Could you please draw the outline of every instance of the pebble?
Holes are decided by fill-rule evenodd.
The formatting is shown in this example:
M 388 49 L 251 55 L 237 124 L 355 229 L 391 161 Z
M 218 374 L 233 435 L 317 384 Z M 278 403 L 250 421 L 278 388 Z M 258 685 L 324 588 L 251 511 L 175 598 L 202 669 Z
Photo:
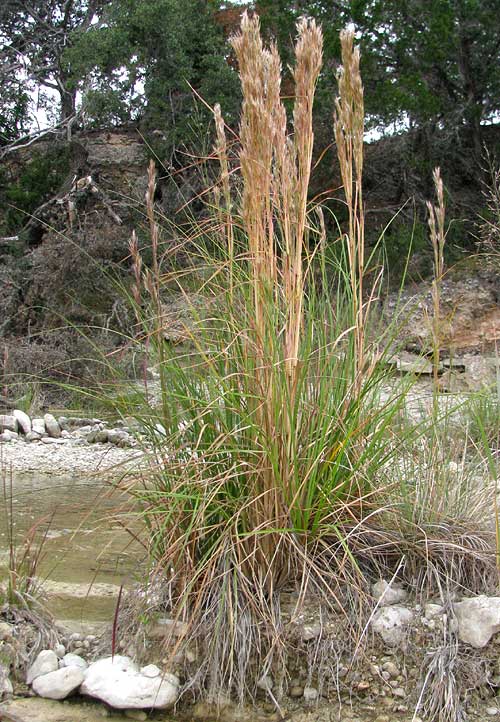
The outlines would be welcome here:
M 26 434 L 25 439 L 28 442 L 37 441 L 41 439 L 42 438 L 41 434 L 34 431 L 31 431 Z
M 65 656 L 66 652 L 65 646 L 61 644 L 57 644 L 56 646 L 55 644 L 54 650 L 58 658 L 62 659 Z
M 153 664 L 150 664 L 145 666 L 140 669 L 140 673 L 145 676 L 149 678 L 155 678 L 161 675 L 161 671 L 160 668 Z
M 290 691 L 289 693 L 291 698 L 299 698 L 303 696 L 304 694 L 304 687 L 297 685 L 290 687 Z
M 405 698 L 406 696 L 406 694 L 404 689 L 400 687 L 396 687 L 398 688 L 393 689 L 392 693 L 394 697 Z
M 386 672 L 388 673 L 391 678 L 395 678 L 399 676 L 400 672 L 398 668 L 394 663 L 395 662 L 387 661 L 382 665 L 382 669 Z
M 7 640 L 11 638 L 12 637 L 13 629 L 14 629 L 12 625 L 6 622 L 0 622 L 0 640 Z
M 490 707 L 486 709 L 486 714 L 489 716 L 497 716 L 499 713 L 499 709 L 497 708 Z
M 305 687 L 303 693 L 304 700 L 307 702 L 311 702 L 317 700 L 319 695 L 317 689 L 313 687 Z
M 303 641 L 307 641 L 318 638 L 321 634 L 321 625 L 317 624 L 309 624 L 303 626 L 301 636 Z
M 64 656 L 62 663 L 65 666 L 76 666 L 81 668 L 85 670 L 88 666 L 87 662 L 80 656 L 75 654 L 69 653 Z

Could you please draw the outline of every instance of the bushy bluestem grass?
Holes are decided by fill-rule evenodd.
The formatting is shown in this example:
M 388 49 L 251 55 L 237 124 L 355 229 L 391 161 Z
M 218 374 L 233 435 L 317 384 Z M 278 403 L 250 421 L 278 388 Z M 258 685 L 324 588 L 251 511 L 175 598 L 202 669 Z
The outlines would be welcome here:
M 243 697 L 255 693 L 257 678 L 272 670 L 279 690 L 286 686 L 287 640 L 292 631 L 281 613 L 282 594 L 295 591 L 294 618 L 311 597 L 339 616 L 356 649 L 365 623 L 370 580 L 390 569 L 426 566 L 429 548 L 427 531 L 434 505 L 422 501 L 421 484 L 397 485 L 393 471 L 405 447 L 422 436 L 422 430 L 410 424 L 397 425 L 408 387 L 402 380 L 388 383 L 387 357 L 394 347 L 394 329 L 377 326 L 374 310 L 380 275 L 365 257 L 362 187 L 363 153 L 363 92 L 352 32 L 342 33 L 342 61 L 334 129 L 349 217 L 347 233 L 335 241 L 340 249 L 329 268 L 322 209 L 307 200 L 313 148 L 312 113 L 315 86 L 322 60 L 322 33 L 312 20 L 299 22 L 294 75 L 296 87 L 292 132 L 280 96 L 281 67 L 276 48 L 263 47 L 257 18 L 243 15 L 241 31 L 233 40 L 243 88 L 242 118 L 236 164 L 230 156 L 221 109 L 215 108 L 216 140 L 214 155 L 221 169 L 213 189 L 210 218 L 188 236 L 193 266 L 172 274 L 163 272 L 164 249 L 154 207 L 155 171 L 151 164 L 146 208 L 151 236 L 151 266 L 145 267 L 136 237 L 131 241 L 134 281 L 129 297 L 137 318 L 135 342 L 142 347 L 159 375 L 154 384 L 144 374 L 144 396 L 115 395 L 113 403 L 140 422 L 149 454 L 149 465 L 128 488 L 138 503 L 152 563 L 151 584 L 171 617 L 186 622 L 181 637 L 167 639 L 172 652 L 199 641 L 204 649 L 191 683 L 213 699 L 227 692 Z M 166 340 L 165 290 L 174 288 L 183 295 L 191 317 L 184 327 L 185 344 L 181 351 Z M 450 537 L 452 526 L 443 509 L 432 544 L 437 556 L 449 547 L 465 556 L 471 550 Z M 196 303 L 191 303 L 194 280 L 200 279 Z M 405 554 L 412 563 L 400 564 Z
M 388 427 L 403 397 L 399 390 L 382 402 L 378 387 L 385 375 L 383 338 L 376 345 L 366 339 L 371 307 L 377 291 L 364 289 L 363 211 L 361 189 L 363 126 L 362 86 L 359 74 L 359 54 L 348 31 L 342 37 L 344 68 L 339 78 L 340 96 L 336 106 L 335 125 L 350 221 L 336 268 L 326 271 L 325 232 L 321 209 L 308 206 L 308 190 L 313 151 L 312 110 L 315 84 L 322 62 L 322 32 L 311 20 L 299 23 L 295 68 L 296 96 L 291 134 L 280 96 L 281 67 L 276 47 L 263 48 L 257 18 L 244 15 L 240 34 L 233 39 L 244 92 L 239 151 L 241 182 L 234 183 L 220 109 L 215 110 L 220 177 L 215 186 L 213 222 L 202 229 L 213 255 L 203 261 L 209 269 L 201 291 L 207 302 L 202 314 L 194 307 L 192 323 L 185 329 L 193 351 L 174 352 L 164 340 L 162 286 L 174 280 L 161 273 L 159 230 L 153 210 L 155 171 L 151 167 L 148 200 L 153 262 L 145 272 L 135 238 L 131 245 L 135 277 L 133 292 L 140 330 L 160 373 L 157 409 L 146 408 L 142 421 L 153 449 L 153 462 L 144 484 L 134 487 L 149 534 L 150 553 L 163 577 L 172 614 L 188 621 L 188 639 L 204 636 L 206 660 L 198 676 L 213 697 L 226 688 L 245 696 L 256 664 L 266 669 L 283 660 L 285 632 L 279 610 L 281 593 L 290 588 L 299 589 L 299 606 L 308 595 L 319 595 L 326 606 L 342 609 L 352 630 L 359 621 L 368 585 L 356 558 L 362 549 L 369 564 L 370 523 L 380 512 L 377 483 L 397 445 L 387 443 Z M 182 292 L 185 276 L 176 279 Z

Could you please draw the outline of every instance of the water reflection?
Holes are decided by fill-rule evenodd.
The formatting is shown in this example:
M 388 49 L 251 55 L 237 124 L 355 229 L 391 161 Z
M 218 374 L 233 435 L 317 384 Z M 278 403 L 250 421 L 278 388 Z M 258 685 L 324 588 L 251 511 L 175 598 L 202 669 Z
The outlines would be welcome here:
M 139 546 L 117 521 L 117 510 L 125 500 L 102 479 L 65 477 L 47 475 L 15 474 L 7 483 L 7 505 L 2 498 L 3 512 L 0 516 L 0 576 L 5 577 L 8 563 L 10 506 L 12 510 L 13 534 L 19 545 L 29 531 L 41 518 L 45 520 L 38 533 L 39 537 L 47 534 L 37 575 L 47 580 L 48 608 L 58 617 L 70 618 L 108 619 L 113 609 L 116 598 L 116 587 L 123 582 L 127 585 L 138 576 L 142 554 Z

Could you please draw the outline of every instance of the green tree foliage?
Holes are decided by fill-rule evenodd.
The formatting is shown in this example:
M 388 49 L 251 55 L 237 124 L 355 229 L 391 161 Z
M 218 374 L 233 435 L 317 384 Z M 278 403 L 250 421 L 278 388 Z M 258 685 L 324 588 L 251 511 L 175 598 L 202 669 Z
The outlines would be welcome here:
M 12 74 L 12 70 L 8 62 L 4 59 L 0 59 L 0 85 L 2 90 L 0 104 L 0 147 L 23 135 L 29 129 L 29 105 L 30 97 L 22 81 Z
M 35 151 L 17 178 L 13 179 L 5 168 L 0 171 L 0 206 L 6 210 L 1 219 L 0 232 L 8 235 L 17 234 L 29 219 L 31 214 L 47 199 L 54 195 L 59 189 L 69 170 L 70 165 L 69 150 L 66 146 L 56 145 L 43 151 Z
M 383 122 L 397 121 L 405 118 L 414 127 L 430 126 L 434 129 L 443 129 L 452 137 L 462 138 L 479 153 L 481 145 L 480 126 L 483 121 L 491 119 L 500 109 L 500 8 L 497 0 L 435 0 L 431 3 L 426 0 L 352 0 L 352 19 L 362 32 L 365 68 L 364 76 L 367 87 L 367 109 Z
M 358 30 L 363 52 L 362 56 L 367 112 L 379 123 L 386 124 L 404 120 L 415 128 L 428 124 L 446 129 L 451 133 L 466 134 L 478 149 L 480 123 L 491 118 L 500 110 L 500 8 L 497 0 L 338 0 L 298 0 L 291 2 L 284 0 L 259 0 L 258 7 L 262 14 L 264 24 L 282 46 L 291 47 L 296 19 L 302 14 L 314 15 L 322 24 L 325 37 L 326 57 L 333 66 L 338 55 L 338 30 L 348 22 L 353 22 Z
M 62 61 L 63 52 L 71 45 L 76 30 L 86 31 L 108 0 L 2 0 L 0 7 L 0 40 L 3 44 L 2 57 L 2 73 L 6 78 L 12 73 L 24 81 L 24 88 L 18 94 L 17 113 L 22 112 L 24 99 L 28 92 L 44 89 L 59 95 L 59 114 L 61 120 L 66 120 L 75 113 L 75 87 L 70 78 Z M 1 105 L 4 114 L 5 102 L 2 98 Z
M 227 115 L 236 117 L 239 96 L 236 75 L 226 61 L 227 50 L 220 30 L 216 24 L 212 4 L 204 0 L 154 0 L 112 0 L 102 16 L 100 23 L 81 33 L 65 56 L 66 67 L 83 93 L 87 120 L 94 124 L 117 123 L 130 119 L 142 121 L 144 127 L 161 129 L 167 132 L 171 146 L 182 141 L 188 132 L 188 125 L 197 119 L 193 111 L 193 89 L 210 103 L 221 102 Z

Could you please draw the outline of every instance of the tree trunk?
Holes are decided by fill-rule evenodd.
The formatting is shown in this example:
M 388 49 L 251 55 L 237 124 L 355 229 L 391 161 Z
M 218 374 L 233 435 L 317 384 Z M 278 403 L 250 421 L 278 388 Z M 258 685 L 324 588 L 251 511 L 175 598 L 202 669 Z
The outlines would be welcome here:
M 65 89 L 60 89 L 60 107 L 61 121 L 65 121 L 72 117 L 75 113 L 76 105 L 76 91 L 69 91 Z

